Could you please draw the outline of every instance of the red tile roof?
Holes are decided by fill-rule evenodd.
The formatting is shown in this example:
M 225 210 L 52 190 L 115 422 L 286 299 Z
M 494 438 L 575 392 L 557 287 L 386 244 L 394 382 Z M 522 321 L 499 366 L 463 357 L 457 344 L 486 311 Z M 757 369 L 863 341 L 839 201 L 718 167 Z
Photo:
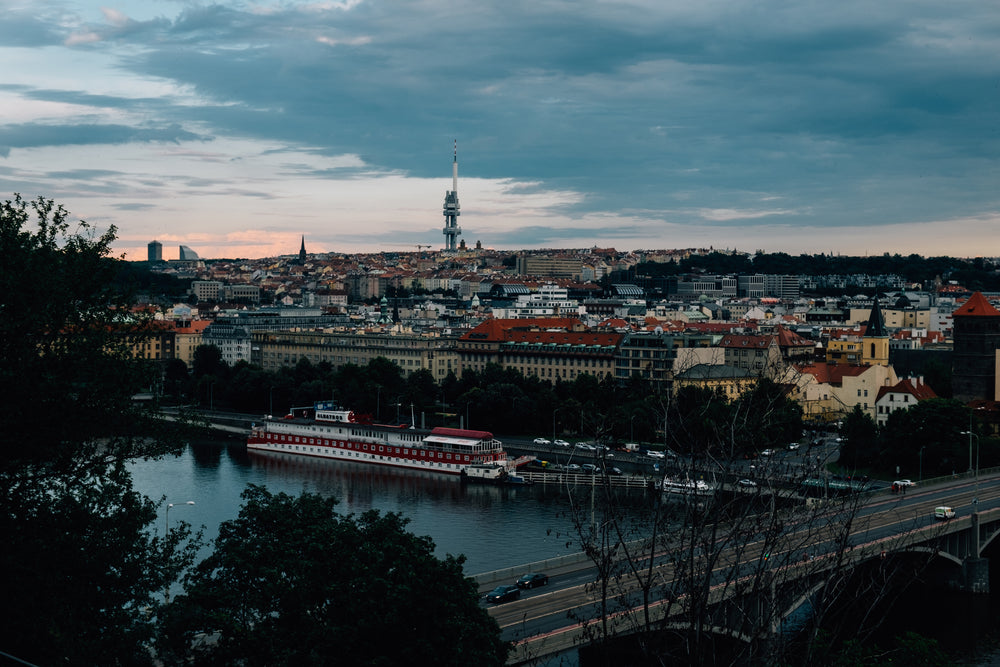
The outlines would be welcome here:
M 814 364 L 798 365 L 794 367 L 802 373 L 814 375 L 818 382 L 834 385 L 842 385 L 844 377 L 855 377 L 860 375 L 872 368 L 868 366 L 844 365 L 831 364 L 824 362 L 819 362 Z
M 1000 316 L 1000 311 L 993 307 L 981 292 L 975 292 L 964 304 L 952 313 L 953 316 Z
M 922 380 L 916 380 L 912 378 L 908 378 L 903 380 L 891 387 L 880 387 L 876 400 L 880 399 L 885 395 L 889 393 L 905 393 L 913 396 L 919 401 L 933 398 L 937 398 L 936 393 L 926 384 Z

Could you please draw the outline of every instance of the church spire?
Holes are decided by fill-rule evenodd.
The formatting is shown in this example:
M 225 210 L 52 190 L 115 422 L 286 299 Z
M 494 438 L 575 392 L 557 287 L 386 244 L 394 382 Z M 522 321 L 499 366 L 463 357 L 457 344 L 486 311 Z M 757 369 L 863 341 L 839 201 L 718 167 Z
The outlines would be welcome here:
M 870 316 L 865 332 L 865 337 L 888 337 L 888 333 L 885 325 L 883 316 L 881 312 L 878 294 L 876 293 Z
M 299 261 L 304 263 L 306 260 L 306 251 L 304 243 L 304 235 L 303 235 L 300 249 L 299 254 Z

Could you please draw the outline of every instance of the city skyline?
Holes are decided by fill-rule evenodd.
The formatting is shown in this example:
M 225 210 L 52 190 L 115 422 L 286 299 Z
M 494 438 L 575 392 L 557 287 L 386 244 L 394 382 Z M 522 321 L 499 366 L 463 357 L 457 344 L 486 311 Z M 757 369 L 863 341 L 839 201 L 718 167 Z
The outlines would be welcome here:
M 309 253 L 403 251 L 420 244 L 443 248 L 441 201 L 452 186 L 452 142 L 459 142 L 462 241 L 499 249 L 615 247 L 619 250 L 706 247 L 754 252 L 999 256 L 998 147 L 1000 64 L 995 57 L 1000 15 L 989 3 L 825 4 L 624 2 L 545 3 L 391 3 L 359 0 L 305 4 L 160 4 L 128 0 L 104 7 L 85 0 L 23 4 L 1 0 L 6 19 L 0 27 L 0 192 L 51 198 L 100 229 L 118 226 L 117 252 L 140 261 L 154 238 L 172 260 L 182 244 L 207 257 L 268 257 L 294 253 L 304 236 Z

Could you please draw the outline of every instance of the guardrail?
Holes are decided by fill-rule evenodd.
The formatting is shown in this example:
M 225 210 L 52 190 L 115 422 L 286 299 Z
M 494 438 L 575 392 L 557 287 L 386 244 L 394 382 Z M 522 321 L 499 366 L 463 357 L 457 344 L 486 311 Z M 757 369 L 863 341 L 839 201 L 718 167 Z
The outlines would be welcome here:
M 637 488 L 648 488 L 655 483 L 651 477 L 631 474 L 613 475 L 605 475 L 601 473 L 574 473 L 562 471 L 545 472 L 525 471 L 517 474 L 532 482 L 544 485 L 596 486 L 606 484 L 616 487 Z

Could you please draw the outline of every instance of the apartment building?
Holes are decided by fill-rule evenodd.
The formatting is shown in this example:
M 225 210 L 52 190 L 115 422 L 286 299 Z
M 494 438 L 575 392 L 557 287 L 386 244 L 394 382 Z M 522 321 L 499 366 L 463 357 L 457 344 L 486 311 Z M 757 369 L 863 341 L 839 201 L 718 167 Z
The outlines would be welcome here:
M 343 331 L 286 331 L 256 332 L 252 334 L 252 353 L 251 362 L 268 372 L 295 365 L 303 358 L 314 364 L 325 362 L 337 368 L 350 364 L 363 366 L 380 357 L 396 364 L 406 376 L 420 370 L 429 370 L 437 381 L 442 381 L 450 372 L 459 375 L 459 357 L 455 351 L 455 338 L 433 334 L 390 333 L 363 330 Z

